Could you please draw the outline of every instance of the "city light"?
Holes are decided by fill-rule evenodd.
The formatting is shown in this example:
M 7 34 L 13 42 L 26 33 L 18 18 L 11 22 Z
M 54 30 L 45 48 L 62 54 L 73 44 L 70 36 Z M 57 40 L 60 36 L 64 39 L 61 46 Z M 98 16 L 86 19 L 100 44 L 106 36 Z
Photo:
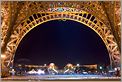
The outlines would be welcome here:
M 68 67 L 73 67 L 73 65 L 71 64 L 67 64 Z
M 115 71 L 117 71 L 117 68 L 114 68 Z
M 47 64 L 44 64 L 44 66 L 47 66 Z
M 102 69 L 102 66 L 100 66 L 100 69 Z
M 111 69 L 111 73 L 109 69 L 108 73 L 105 73 L 104 70 L 101 72 L 99 70 L 98 72 L 96 68 L 94 71 L 90 69 L 87 69 L 91 67 L 87 67 L 83 68 L 81 64 L 81 68 L 80 70 L 78 66 L 78 70 L 78 71 L 74 69 L 70 68 L 71 67 L 73 67 L 73 64 L 69 64 L 65 65 L 69 68 L 65 69 L 66 68 L 62 69 L 58 69 L 52 68 L 50 70 L 50 63 L 49 66 L 46 67 L 42 66 L 34 66 L 33 69 L 29 69 L 27 70 L 29 71 L 23 71 L 27 69 L 23 69 L 25 68 L 23 67 L 24 68 L 20 70 L 12 69 L 10 72 L 10 74 L 14 76 L 15 75 L 23 75 L 30 76 L 28 75 L 33 76 L 35 76 L 33 77 L 38 76 L 42 78 L 44 74 L 44 79 L 45 77 L 48 78 L 46 77 L 51 78 L 47 76 L 54 75 L 56 75 L 56 77 L 62 76 L 64 78 L 68 78 L 65 76 L 69 76 L 69 78 L 72 78 L 72 74 L 73 76 L 76 75 L 75 77 L 79 78 L 77 77 L 81 76 L 85 78 L 86 76 L 89 77 L 93 78 L 97 78 L 98 75 L 100 78 L 101 78 L 105 76 L 105 77 L 109 77 L 110 75 L 110 77 L 116 74 L 118 75 L 115 76 L 119 76 L 120 75 L 116 73 L 118 72 L 115 71 L 119 69 L 117 67 L 112 70 Z M 99 69 L 103 69 L 102 65 L 101 67 L 100 65 Z M 31 68 L 33 66 L 33 65 L 28 65 L 28 66 L 32 66 L 30 67 Z M 77 64 L 75 65 L 79 66 L 79 64 Z M 52 67 L 54 64 L 51 64 Z M 19 67 L 21 66 L 16 65 Z M 21 65 L 20 63 L 19 65 Z M 68 67 L 69 65 L 70 67 Z
M 38 70 L 38 72 L 36 73 L 40 74 L 44 74 L 46 73 L 42 70 Z
M 76 64 L 77 67 L 81 66 L 79 65 L 81 64 Z
M 54 63 L 50 63 L 50 66 L 54 66 L 55 64 Z
M 27 73 L 31 74 L 37 74 L 37 73 L 33 68 L 32 70 Z

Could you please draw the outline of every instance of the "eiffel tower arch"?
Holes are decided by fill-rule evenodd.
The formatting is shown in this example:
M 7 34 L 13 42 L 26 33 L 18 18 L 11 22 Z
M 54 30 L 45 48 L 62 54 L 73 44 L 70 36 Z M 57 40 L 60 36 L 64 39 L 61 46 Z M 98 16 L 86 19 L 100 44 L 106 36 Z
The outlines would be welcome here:
M 15 53 L 19 44 L 25 35 L 37 26 L 43 23 L 53 20 L 70 20 L 78 22 L 83 24 L 87 26 L 93 30 L 98 34 L 105 44 L 109 54 L 110 62 L 111 66 L 114 67 L 120 65 L 120 52 L 118 39 L 116 37 L 113 31 L 112 32 L 111 22 L 109 18 L 108 16 L 107 18 L 107 12 L 105 11 L 106 3 L 102 2 L 89 2 L 91 1 L 85 2 L 81 1 L 69 2 L 61 1 L 51 2 L 53 1 L 45 2 L 46 1 L 38 2 L 34 1 L 34 2 L 25 1 L 21 2 L 18 1 L 14 2 L 10 2 L 12 1 L 8 2 L 2 2 L 2 13 L 3 11 L 2 20 L 2 57 L 3 55 L 2 61 L 2 65 L 5 67 L 9 68 L 10 64 L 12 64 L 14 60 Z M 107 4 L 112 4 L 114 3 L 110 2 Z M 8 16 L 8 17 L 5 16 L 9 15 Z M 8 21 L 9 23 L 6 22 Z M 5 55 L 5 59 L 4 57 Z

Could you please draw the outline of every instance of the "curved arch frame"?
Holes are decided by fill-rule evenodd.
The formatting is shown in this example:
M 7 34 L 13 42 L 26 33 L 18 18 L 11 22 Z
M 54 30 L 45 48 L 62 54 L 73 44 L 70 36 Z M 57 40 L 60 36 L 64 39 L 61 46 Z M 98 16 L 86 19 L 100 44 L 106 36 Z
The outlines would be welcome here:
M 120 53 L 118 49 L 118 47 L 113 35 L 112 34 L 109 28 L 103 23 L 98 19 L 92 15 L 84 11 L 78 12 L 61 12 L 63 11 L 59 12 L 59 11 L 52 12 L 48 11 L 50 12 L 39 12 L 32 15 L 27 19 L 20 24 L 14 31 L 10 38 L 10 40 L 7 45 L 7 49 L 5 53 L 3 54 L 7 55 L 7 57 L 4 61 L 4 65 L 5 63 L 8 67 L 13 60 L 14 59 L 14 55 L 18 46 L 20 42 L 26 34 L 38 25 L 48 21 L 60 19 L 63 20 L 71 20 L 82 23 L 83 24 L 84 24 L 89 27 L 97 33 L 101 38 L 104 42 L 108 51 L 110 59 L 111 64 L 113 63 L 111 62 L 116 62 L 117 59 L 117 63 L 120 63 Z

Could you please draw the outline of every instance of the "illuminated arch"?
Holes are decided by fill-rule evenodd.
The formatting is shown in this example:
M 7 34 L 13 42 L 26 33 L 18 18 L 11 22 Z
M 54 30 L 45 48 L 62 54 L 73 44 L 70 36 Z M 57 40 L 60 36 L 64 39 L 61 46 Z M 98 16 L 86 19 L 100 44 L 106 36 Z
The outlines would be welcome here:
M 14 57 L 14 55 L 18 46 L 20 42 L 27 33 L 40 24 L 53 20 L 58 20 L 58 19 L 66 21 L 64 20 L 71 20 L 82 23 L 83 24 L 89 27 L 97 33 L 101 38 L 104 42 L 108 51 L 110 59 L 111 64 L 112 62 L 116 63 L 114 62 L 120 63 L 120 52 L 119 52 L 117 44 L 112 33 L 111 34 L 111 30 L 101 21 L 92 15 L 84 11 L 83 10 L 79 12 L 79 10 L 73 8 L 69 8 L 67 9 L 66 7 L 62 7 L 60 8 L 56 8 L 48 9 L 47 12 L 39 12 L 32 15 L 27 19 L 22 22 L 16 29 L 14 29 L 13 33 L 10 38 L 10 40 L 7 45 L 7 49 L 5 53 L 3 54 L 7 55 L 7 57 L 4 62 L 7 65 L 5 66 L 9 66 L 12 61 L 13 61 Z

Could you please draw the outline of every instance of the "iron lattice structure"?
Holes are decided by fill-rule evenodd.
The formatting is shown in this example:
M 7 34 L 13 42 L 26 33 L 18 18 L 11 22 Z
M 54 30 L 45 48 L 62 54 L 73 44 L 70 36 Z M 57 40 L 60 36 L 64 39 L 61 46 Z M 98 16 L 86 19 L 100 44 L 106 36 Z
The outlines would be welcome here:
M 9 65 L 13 62 L 15 53 L 19 44 L 25 35 L 34 28 L 38 25 L 48 21 L 60 19 L 61 20 L 72 20 L 84 24 L 96 32 L 101 38 L 105 44 L 107 49 L 109 53 L 110 61 L 112 66 L 116 66 L 120 65 L 120 1 L 108 1 L 106 2 L 98 1 L 54 1 L 15 1 L 2 1 L 1 9 L 2 17 L 2 26 L 1 24 L 2 30 L 2 38 L 1 36 L 2 44 L 1 42 L 2 48 L 2 55 L 4 55 L 7 57 L 1 60 L 3 60 L 2 63 L 5 67 L 9 67 Z

